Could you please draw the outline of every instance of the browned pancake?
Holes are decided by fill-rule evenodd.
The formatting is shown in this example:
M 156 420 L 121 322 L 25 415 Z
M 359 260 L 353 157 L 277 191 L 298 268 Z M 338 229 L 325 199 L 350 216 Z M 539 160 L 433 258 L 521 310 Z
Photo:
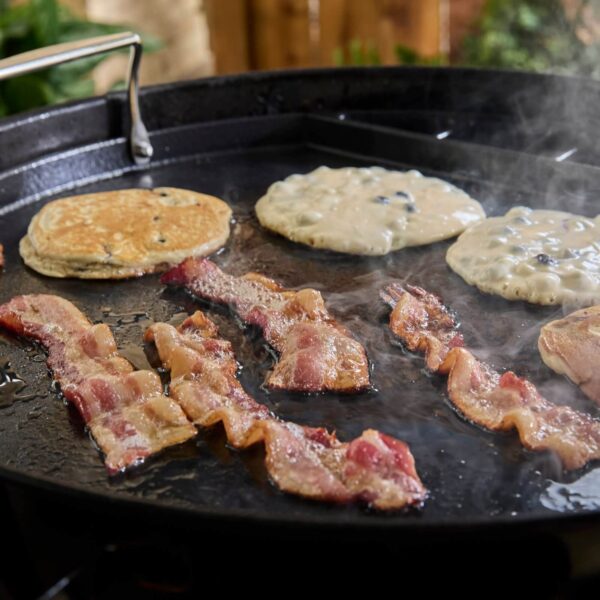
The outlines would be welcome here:
M 580 387 L 585 394 L 600 405 L 600 306 L 593 306 L 575 312 L 562 319 L 550 322 L 541 329 L 538 346 L 542 358 L 545 364 L 558 373 L 565 375 Z
M 20 249 L 21 255 L 26 264 L 40 273 L 55 277 L 99 278 L 124 278 L 160 270 L 189 256 L 206 256 L 220 248 L 229 237 L 231 212 L 228 205 L 216 197 L 176 188 L 158 188 L 154 189 L 130 189 L 96 193 L 60 199 L 45 205 L 32 219 L 26 236 L 21 240 Z

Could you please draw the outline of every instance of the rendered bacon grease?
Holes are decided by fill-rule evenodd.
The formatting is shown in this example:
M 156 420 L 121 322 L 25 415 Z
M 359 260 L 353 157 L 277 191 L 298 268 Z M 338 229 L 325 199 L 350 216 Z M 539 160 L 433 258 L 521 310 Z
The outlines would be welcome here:
M 600 302 L 600 217 L 591 219 L 565 212 L 549 210 L 534 210 L 524 207 L 516 207 L 507 212 L 505 216 L 489 218 L 465 231 L 449 249 L 446 258 L 451 268 L 470 284 L 477 286 L 481 291 L 498 295 L 511 300 L 524 300 L 534 303 L 548 305 L 570 303 L 582 305 Z
M 196 431 L 176 402 L 163 394 L 161 381 L 157 374 L 148 370 L 135 371 L 130 363 L 118 354 L 115 341 L 108 327 L 103 324 L 94 325 L 69 301 L 53 295 L 29 295 L 16 297 L 0 307 L 0 326 L 43 345 L 48 350 L 48 365 L 65 398 L 76 406 L 102 452 L 107 470 L 112 474 L 139 463 L 147 457 L 166 447 L 183 442 L 196 435 Z
M 397 284 L 391 284 L 382 293 L 382 298 L 393 308 L 390 318 L 390 328 L 411 351 L 417 351 L 425 355 L 429 370 L 448 376 L 448 394 L 451 401 L 462 414 L 473 423 L 494 431 L 516 429 L 523 445 L 532 450 L 552 450 L 559 456 L 565 469 L 578 469 L 588 462 L 600 458 L 600 422 L 567 406 L 558 406 L 543 398 L 532 383 L 510 371 L 501 374 L 487 364 L 480 361 L 467 349 L 453 317 L 437 297 L 418 287 L 408 286 L 404 288 Z
M 368 360 L 363 346 L 328 312 L 321 295 L 317 290 L 307 288 L 297 291 L 286 290 L 274 281 L 258 273 L 249 273 L 241 277 L 235 277 L 223 272 L 211 260 L 190 258 L 168 272 L 160 279 L 164 283 L 183 286 L 197 297 L 232 306 L 246 323 L 260 327 L 266 340 L 279 354 L 279 358 L 267 380 L 267 385 L 272 388 L 303 392 L 337 391 L 351 393 L 366 389 L 370 385 Z
M 388 170 L 380 167 L 350 167 L 335 169 L 323 166 L 305 175 L 295 174 L 271 185 L 266 194 L 256 203 L 256 213 L 261 225 L 292 240 L 318 248 L 359 255 L 383 255 L 404 247 L 428 244 L 456 236 L 469 226 L 485 218 L 485 214 L 480 204 L 461 190 L 442 180 L 425 176 L 414 170 L 405 172 Z
M 360 501 L 380 510 L 390 510 L 421 504 L 426 496 L 426 491 L 416 472 L 413 458 L 407 444 L 370 428 L 349 443 L 343 443 L 325 429 L 302 426 L 275 418 L 265 406 L 258 403 L 245 392 L 236 378 L 237 364 L 230 343 L 218 337 L 217 327 L 199 310 L 177 328 L 165 323 L 154 324 L 147 331 L 146 340 L 155 343 L 161 361 L 171 376 L 170 393 L 196 425 L 204 427 L 223 422 L 229 444 L 241 449 L 262 441 L 266 450 L 266 466 L 271 479 L 283 491 L 313 499 L 334 502 Z

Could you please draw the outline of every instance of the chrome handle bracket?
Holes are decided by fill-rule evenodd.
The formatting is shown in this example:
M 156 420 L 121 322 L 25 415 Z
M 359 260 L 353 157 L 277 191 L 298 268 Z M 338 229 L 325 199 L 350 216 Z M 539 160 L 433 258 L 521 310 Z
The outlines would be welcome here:
M 147 130 L 142 120 L 139 106 L 138 93 L 138 72 L 142 54 L 142 43 L 139 35 L 131 32 L 126 32 L 55 45 L 19 54 L 0 61 L 0 81 L 64 63 L 126 47 L 131 47 L 127 86 L 128 94 L 128 104 L 131 123 L 131 128 L 129 144 L 132 157 L 135 163 L 139 165 L 147 164 L 151 159 L 153 151 Z

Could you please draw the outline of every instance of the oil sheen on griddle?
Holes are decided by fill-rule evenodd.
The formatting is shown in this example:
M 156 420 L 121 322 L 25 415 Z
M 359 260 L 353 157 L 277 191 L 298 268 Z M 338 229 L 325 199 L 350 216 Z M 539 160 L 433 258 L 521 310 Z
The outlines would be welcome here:
M 26 386 L 25 381 L 11 369 L 10 362 L 5 357 L 0 357 L 0 409 L 10 406 L 17 401 L 26 401 L 32 399 L 35 395 L 25 395 L 21 393 Z

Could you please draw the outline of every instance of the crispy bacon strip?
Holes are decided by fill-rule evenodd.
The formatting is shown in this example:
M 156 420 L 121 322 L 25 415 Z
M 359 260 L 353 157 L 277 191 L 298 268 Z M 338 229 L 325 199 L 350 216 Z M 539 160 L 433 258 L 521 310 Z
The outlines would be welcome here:
M 232 306 L 245 322 L 260 327 L 266 340 L 281 356 L 267 379 L 267 384 L 270 388 L 306 392 L 334 391 L 343 392 L 356 392 L 369 388 L 369 369 L 366 353 L 362 345 L 352 337 L 347 330 L 330 315 L 319 292 L 309 288 L 298 291 L 286 291 L 273 281 L 257 273 L 249 273 L 241 277 L 234 277 L 223 272 L 208 259 L 189 258 L 163 276 L 161 282 L 169 284 L 181 285 L 200 298 Z
M 4 248 L 2 244 L 0 244 L 0 269 L 1 271 L 4 267 L 5 263 L 4 252 Z
M 196 431 L 178 404 L 163 394 L 159 376 L 151 371 L 135 371 L 129 362 L 118 355 L 115 341 L 108 327 L 103 324 L 94 325 L 69 301 L 53 295 L 28 295 L 16 297 L 0 307 L 0 326 L 20 335 L 41 343 L 48 351 L 48 364 L 66 399 L 76 406 L 105 457 L 105 464 L 109 473 L 113 474 L 139 462 L 161 449 L 184 441 L 194 436 Z
M 386 287 L 380 297 L 393 308 L 390 318 L 390 329 L 412 350 L 425 354 L 428 369 L 448 376 L 448 393 L 452 402 L 466 418 L 478 425 L 494 431 L 516 429 L 523 445 L 532 450 L 551 450 L 557 453 L 566 469 L 576 469 L 600 457 L 600 422 L 585 414 L 566 406 L 558 406 L 543 398 L 533 384 L 510 371 L 500 374 L 487 364 L 476 359 L 472 353 L 463 347 L 463 339 L 452 316 L 437 297 L 418 287 L 393 284 Z
M 164 367 L 171 372 L 170 394 L 197 425 L 205 427 L 222 421 L 229 442 L 236 448 L 244 448 L 261 441 L 266 447 L 266 467 L 271 478 L 283 491 L 310 498 L 333 502 L 365 502 L 380 510 L 398 509 L 408 505 L 420 504 L 427 494 L 416 472 L 412 454 L 405 443 L 374 430 L 364 431 L 360 437 L 348 443 L 341 443 L 335 435 L 322 428 L 305 427 L 278 419 L 263 405 L 259 404 L 244 391 L 236 377 L 237 364 L 230 343 L 217 337 L 217 327 L 199 310 L 176 329 L 165 323 L 154 324 L 147 330 L 145 340 L 155 344 Z

